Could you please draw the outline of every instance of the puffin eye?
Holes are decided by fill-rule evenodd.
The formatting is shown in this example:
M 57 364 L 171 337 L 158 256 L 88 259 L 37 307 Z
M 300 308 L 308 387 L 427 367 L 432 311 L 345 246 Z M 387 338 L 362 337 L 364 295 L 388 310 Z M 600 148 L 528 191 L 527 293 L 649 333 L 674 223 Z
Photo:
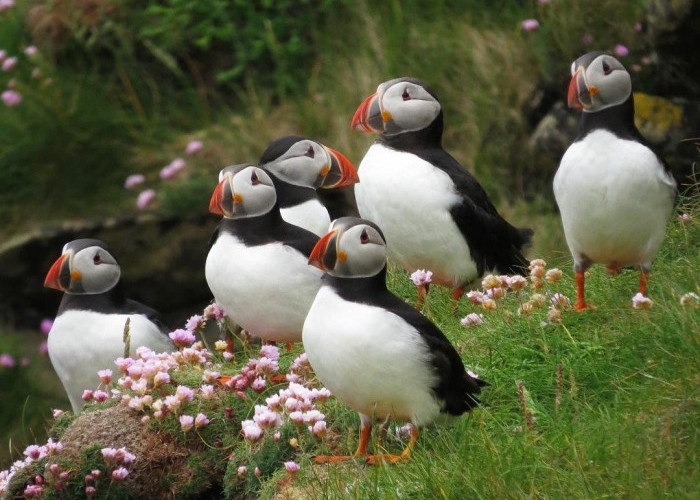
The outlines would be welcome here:
M 364 229 L 361 234 L 360 236 L 360 240 L 361 244 L 365 244 L 369 242 L 369 237 L 366 229 Z
M 257 172 L 253 172 L 251 176 L 251 183 L 252 185 L 256 185 L 260 183 L 259 179 L 256 173 Z
M 603 61 L 602 64 L 602 68 L 605 75 L 607 75 L 611 73 L 612 69 L 609 64 L 605 61 Z
M 411 98 L 409 94 L 407 89 L 404 89 L 402 96 L 402 99 L 405 101 L 410 100 Z
M 93 260 L 94 265 L 98 265 L 102 263 L 102 259 L 100 253 L 99 255 L 99 252 L 94 255 Z
M 312 146 L 309 146 L 305 154 L 308 157 L 313 159 L 315 155 L 315 152 Z

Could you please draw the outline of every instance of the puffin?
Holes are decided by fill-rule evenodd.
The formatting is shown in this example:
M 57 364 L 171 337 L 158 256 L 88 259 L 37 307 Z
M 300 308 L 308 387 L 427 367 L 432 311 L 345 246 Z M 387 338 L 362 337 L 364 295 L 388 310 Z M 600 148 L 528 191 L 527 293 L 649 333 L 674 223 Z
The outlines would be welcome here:
M 76 239 L 64 245 L 61 256 L 55 261 L 46 275 L 44 286 L 64 292 L 47 341 L 49 358 L 66 391 L 74 413 L 79 413 L 84 405 L 82 398 L 83 391 L 96 389 L 100 382 L 97 371 L 111 366 L 118 357 L 123 356 L 125 347 L 123 338 L 125 323 L 129 320 L 130 344 L 130 355 L 134 356 L 137 347 L 144 346 L 158 352 L 171 352 L 177 349 L 168 334 L 171 330 L 166 326 L 158 312 L 143 304 L 125 297 L 121 281 L 121 269 L 117 261 L 103 241 L 95 239 Z
M 367 133 L 380 132 L 379 137 L 369 148 L 358 168 L 359 181 L 354 188 L 359 215 L 376 223 L 386 235 L 388 258 L 410 272 L 417 269 L 427 269 L 433 272 L 432 282 L 453 287 L 453 298 L 456 302 L 463 295 L 465 286 L 489 270 L 495 269 L 502 273 L 523 273 L 529 264 L 522 251 L 530 242 L 533 233 L 532 229 L 518 229 L 502 218 L 475 177 L 466 170 L 442 147 L 443 121 L 442 106 L 435 93 L 419 80 L 408 76 L 380 83 L 376 92 L 365 99 L 355 112 L 351 122 L 351 128 Z M 427 292 L 420 285 L 419 298 Z
M 270 176 L 274 183 L 282 217 L 285 221 L 311 231 L 320 237 L 326 232 L 331 222 L 329 212 L 319 198 L 316 189 L 334 189 L 354 185 L 358 180 L 357 172 L 351 161 L 341 153 L 314 140 L 301 136 L 292 135 L 279 138 L 271 142 L 262 154 L 258 163 Z
M 594 263 L 603 263 L 611 275 L 619 273 L 623 267 L 634 267 L 640 270 L 639 291 L 644 296 L 652 261 L 664 238 L 666 226 L 672 212 L 677 193 L 676 183 L 663 159 L 653 150 L 634 124 L 634 104 L 630 74 L 616 58 L 604 52 L 597 51 L 586 54 L 573 61 L 567 101 L 569 107 L 582 110 L 577 136 L 563 155 L 553 181 L 553 190 L 560 213 L 566 241 L 573 258 L 577 294 L 575 304 L 576 311 L 588 308 L 584 293 L 585 271 Z
M 209 208 L 211 213 L 223 216 L 211 239 L 205 266 L 206 281 L 215 299 L 232 321 L 250 333 L 266 341 L 291 344 L 300 341 L 304 319 L 321 284 L 322 271 L 308 265 L 308 258 L 318 238 L 314 233 L 284 221 L 281 216 L 274 183 L 269 175 L 260 166 L 242 165 L 227 167 L 212 195 Z
M 486 382 L 467 373 L 459 355 L 440 329 L 418 311 L 388 290 L 386 284 L 387 262 L 387 242 L 380 227 L 371 221 L 354 217 L 344 217 L 335 220 L 327 233 L 316 244 L 309 258 L 309 264 L 325 272 L 322 285 L 307 315 L 302 334 L 304 348 L 313 369 L 319 379 L 337 399 L 359 413 L 360 419 L 359 444 L 353 456 L 366 456 L 373 418 L 389 418 L 413 423 L 409 442 L 400 455 L 368 455 L 368 462 L 386 461 L 393 462 L 409 457 L 418 436 L 418 428 L 469 411 L 478 404 L 477 396 Z M 316 462 L 341 461 L 351 457 L 345 456 L 318 456 Z

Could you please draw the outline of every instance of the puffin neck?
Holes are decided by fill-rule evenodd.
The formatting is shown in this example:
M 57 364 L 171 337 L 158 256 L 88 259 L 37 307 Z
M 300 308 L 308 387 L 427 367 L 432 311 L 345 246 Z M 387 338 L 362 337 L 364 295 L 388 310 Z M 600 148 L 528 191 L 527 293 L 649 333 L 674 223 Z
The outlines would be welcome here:
M 90 310 L 104 312 L 113 312 L 120 309 L 126 303 L 126 299 L 121 281 L 112 288 L 105 292 L 97 294 L 73 294 L 65 293 L 61 302 L 58 312 L 59 316 L 64 311 L 73 309 Z
M 438 115 L 429 126 L 423 129 L 392 135 L 383 134 L 379 136 L 377 142 L 396 150 L 405 151 L 414 151 L 419 149 L 432 148 L 442 148 L 441 142 L 443 131 L 443 113 L 442 109 Z
M 386 277 L 387 267 L 385 265 L 380 272 L 373 276 L 360 278 L 346 277 L 339 277 L 326 274 L 323 277 L 324 283 L 332 287 L 343 298 L 355 302 L 368 303 L 373 294 L 378 293 L 388 292 L 386 285 Z
M 597 129 L 605 129 L 624 139 L 638 138 L 639 134 L 634 122 L 634 100 L 631 93 L 627 100 L 620 104 L 595 112 L 583 112 L 579 125 L 579 128 L 576 140 L 580 140 L 593 131 Z
M 269 171 L 267 171 L 273 182 L 277 195 L 277 202 L 280 208 L 288 208 L 313 199 L 318 198 L 315 189 L 304 186 L 298 186 L 282 180 L 277 177 Z

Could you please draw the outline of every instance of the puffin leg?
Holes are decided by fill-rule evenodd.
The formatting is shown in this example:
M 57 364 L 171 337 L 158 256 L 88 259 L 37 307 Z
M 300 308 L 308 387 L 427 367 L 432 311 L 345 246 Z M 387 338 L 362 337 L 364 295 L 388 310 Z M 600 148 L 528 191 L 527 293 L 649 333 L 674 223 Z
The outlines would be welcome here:
M 360 414 L 360 418 L 361 422 L 360 427 L 360 433 L 358 446 L 353 455 L 340 455 L 336 456 L 320 455 L 313 457 L 313 461 L 318 464 L 343 462 L 355 457 L 358 457 L 367 455 L 367 450 L 371 434 L 371 418 L 366 416 L 367 415 Z
M 576 288 L 576 300 L 574 308 L 579 311 L 585 310 L 588 307 L 585 301 L 584 294 L 585 271 L 581 270 L 575 272 Z
M 375 454 L 368 456 L 367 463 L 371 465 L 374 465 L 386 463 L 395 463 L 399 461 L 409 459 L 412 453 L 412 450 L 418 438 L 418 428 L 414 424 L 411 428 L 411 432 L 408 444 L 407 445 L 400 455 L 388 454 Z
M 415 307 L 417 310 L 421 310 L 423 306 L 426 301 L 429 290 L 429 284 L 423 284 L 421 285 L 416 285 L 417 291 L 417 298 Z
M 649 278 L 649 272 L 647 271 L 641 270 L 640 272 L 639 287 L 639 291 L 642 295 L 646 295 L 646 290 L 647 282 Z

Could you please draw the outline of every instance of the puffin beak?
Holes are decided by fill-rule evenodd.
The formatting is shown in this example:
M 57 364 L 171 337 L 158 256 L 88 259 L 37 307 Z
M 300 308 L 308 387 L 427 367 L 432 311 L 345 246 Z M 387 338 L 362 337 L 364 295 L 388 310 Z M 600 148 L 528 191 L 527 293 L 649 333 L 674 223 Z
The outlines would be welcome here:
M 70 287 L 71 280 L 70 263 L 70 253 L 65 253 L 57 259 L 51 267 L 46 276 L 44 283 L 45 287 L 53 288 L 58 290 L 64 292 Z
M 379 104 L 379 95 L 375 93 L 365 99 L 355 112 L 351 122 L 351 128 L 368 133 L 375 132 L 383 132 L 383 121 L 381 110 Z
M 585 79 L 584 66 L 579 66 L 573 75 L 569 85 L 567 101 L 569 107 L 576 109 L 586 109 L 591 107 L 592 103 L 592 95 L 594 95 L 595 91 L 592 92 L 587 85 Z
M 319 187 L 328 189 L 337 188 L 353 185 L 359 181 L 359 177 L 357 173 L 356 169 L 349 159 L 339 152 L 329 147 L 325 147 L 330 157 L 330 168 L 325 176 L 321 181 Z
M 234 209 L 233 210 L 234 203 L 231 185 L 231 180 L 232 174 L 228 172 L 222 175 L 222 177 L 219 183 L 216 187 L 211 197 L 209 207 L 209 211 L 213 214 L 224 216 L 229 215 L 233 215 Z
M 316 267 L 326 272 L 335 268 L 337 257 L 336 245 L 335 244 L 338 234 L 338 230 L 336 229 L 329 232 L 319 239 L 312 251 L 309 257 L 308 264 Z

